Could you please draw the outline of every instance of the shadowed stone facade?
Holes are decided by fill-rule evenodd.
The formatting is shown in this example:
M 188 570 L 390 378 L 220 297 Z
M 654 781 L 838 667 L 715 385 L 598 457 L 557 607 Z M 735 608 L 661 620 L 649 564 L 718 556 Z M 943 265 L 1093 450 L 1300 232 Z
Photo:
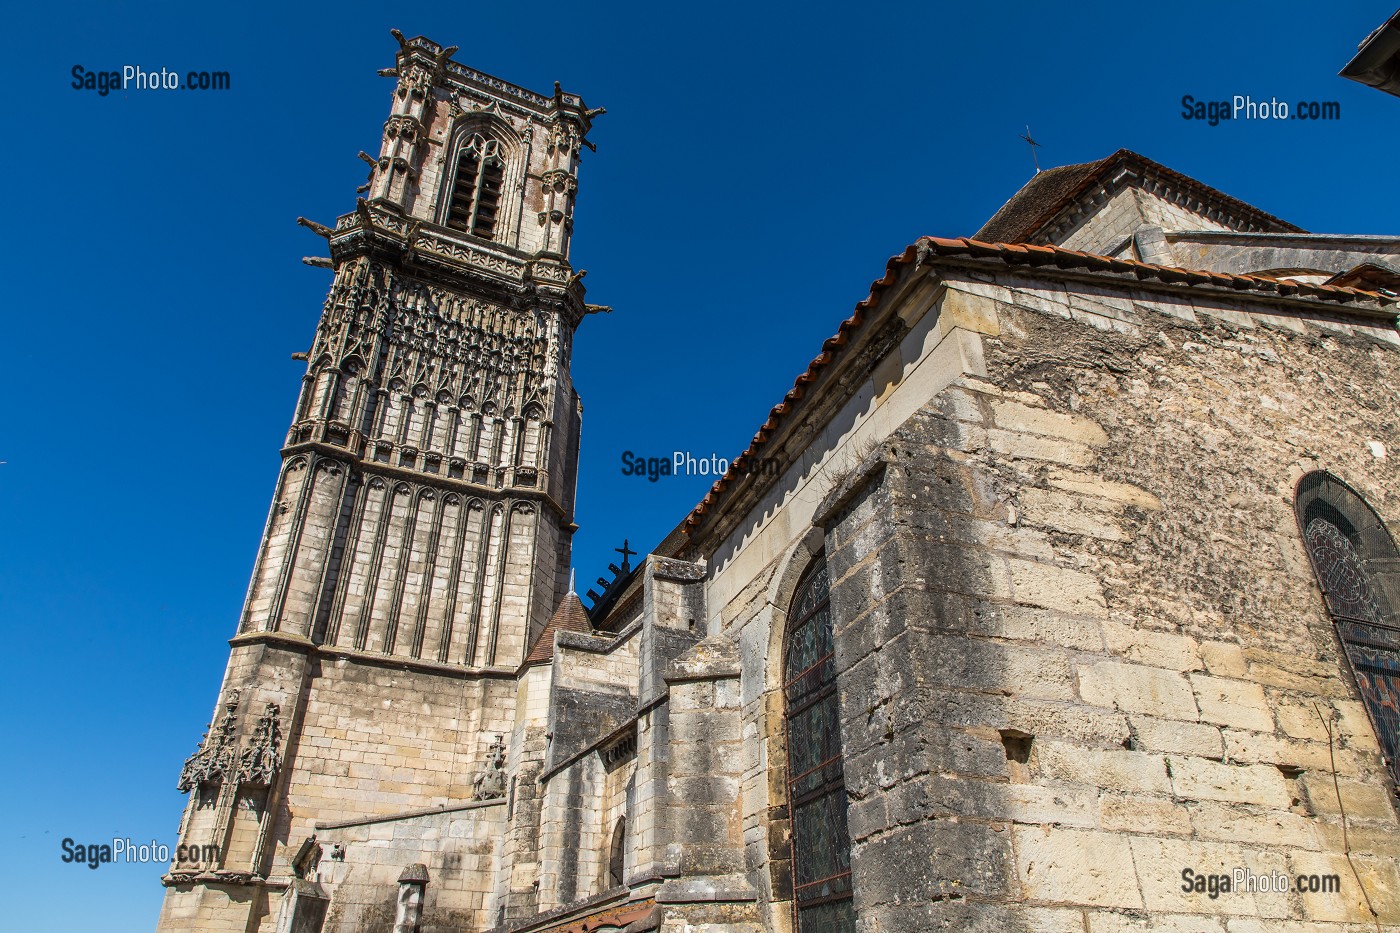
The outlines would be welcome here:
M 180 777 L 190 796 L 180 841 L 219 844 L 221 866 L 172 866 L 160 930 L 755 933 L 800 930 L 1295 933 L 1400 929 L 1400 828 L 1396 821 L 1392 670 L 1400 673 L 1400 563 L 1385 525 L 1400 513 L 1397 300 L 1400 238 L 1313 235 L 1133 153 L 1041 173 L 988 222 L 981 240 L 921 239 L 896 258 L 704 501 L 637 565 L 624 561 L 587 611 L 567 582 L 580 418 L 568 371 L 572 331 L 590 309 L 566 257 L 579 150 L 595 112 L 567 93 L 539 96 L 451 63 L 449 51 L 417 38 L 401 43 L 394 108 L 364 202 L 324 233 L 335 273 L 213 727 Z M 1339 891 L 1183 891 L 1183 873 L 1220 874 L 1338 877 Z M 1333 538 L 1297 505 L 1299 488 L 1343 489 Z M 818 733 L 795 731 L 804 676 L 833 711 Z M 804 816 L 810 799 L 841 801 L 817 846 Z M 808 670 L 786 670 L 813 624 L 830 633 Z M 791 746 L 794 735 L 816 735 L 820 754 Z

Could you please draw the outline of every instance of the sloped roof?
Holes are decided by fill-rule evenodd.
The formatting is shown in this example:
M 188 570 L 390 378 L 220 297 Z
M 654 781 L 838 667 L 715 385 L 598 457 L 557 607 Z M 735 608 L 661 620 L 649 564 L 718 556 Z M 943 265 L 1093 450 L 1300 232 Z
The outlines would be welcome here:
M 1366 289 L 1389 294 L 1400 293 L 1400 269 L 1379 259 L 1365 262 L 1335 275 L 1326 281 L 1323 285 Z
M 1038 242 L 1036 235 L 1064 209 L 1095 189 L 1115 182 L 1125 169 L 1133 176 L 1144 179 L 1151 176 L 1171 190 L 1187 194 L 1223 215 L 1231 216 L 1242 229 L 1269 232 L 1304 232 L 1300 228 L 1201 182 L 1127 149 L 1120 149 L 1104 159 L 1046 170 L 1034 175 L 972 238 L 984 242 L 1019 243 Z
M 978 239 L 995 242 L 1003 241 L 1010 242 L 1023 241 L 1034 228 L 1036 219 L 1055 213 L 1087 179 L 1094 176 L 1107 160 L 1062 166 L 1039 172 L 1019 190 L 991 217 L 975 235 Z
M 925 236 L 888 261 L 885 276 L 871 284 L 869 295 L 855 306 L 854 313 L 840 324 L 837 333 L 823 342 L 823 350 L 796 379 L 793 388 L 775 405 L 747 448 L 731 464 L 682 523 L 687 532 L 692 532 L 748 467 L 803 398 L 807 386 L 816 381 L 822 370 L 832 364 L 899 276 L 903 267 L 943 257 L 999 262 L 1009 266 L 1052 267 L 1134 282 L 1156 281 L 1171 286 L 1229 293 L 1249 292 L 1299 300 L 1320 300 L 1348 307 L 1343 310 L 1370 317 L 1394 316 L 1400 308 L 1397 298 L 1374 291 L 1328 284 L 1311 285 L 1250 276 L 1182 269 L 1028 243 L 989 243 L 970 238 L 952 239 Z
M 586 610 L 576 593 L 571 590 L 564 597 L 556 610 L 551 616 L 522 665 L 523 666 L 552 661 L 556 634 L 560 631 L 570 631 L 588 634 L 592 632 L 592 627 Z

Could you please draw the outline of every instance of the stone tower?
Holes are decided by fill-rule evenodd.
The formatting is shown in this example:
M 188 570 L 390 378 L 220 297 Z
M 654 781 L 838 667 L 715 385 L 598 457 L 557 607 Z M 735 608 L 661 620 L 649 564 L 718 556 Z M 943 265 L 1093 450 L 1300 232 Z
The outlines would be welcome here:
M 288 930 L 327 907 L 307 878 L 308 841 L 320 826 L 472 805 L 504 794 L 502 738 L 515 728 L 516 672 L 567 588 L 581 415 L 569 368 L 574 330 L 590 308 L 568 259 L 580 153 L 596 111 L 555 85 L 553 96 L 537 94 L 451 61 L 453 49 L 394 33 L 400 44 L 395 67 L 380 73 L 397 80 L 381 147 L 356 206 L 331 227 L 300 221 L 328 240 L 330 258 L 307 261 L 334 271 L 282 457 L 282 466 L 210 731 L 181 773 L 180 788 L 189 794 L 179 842 L 196 847 L 169 872 L 160 930 Z M 493 868 L 458 863 L 464 915 L 485 909 Z M 372 923 L 385 908 L 346 900 Z

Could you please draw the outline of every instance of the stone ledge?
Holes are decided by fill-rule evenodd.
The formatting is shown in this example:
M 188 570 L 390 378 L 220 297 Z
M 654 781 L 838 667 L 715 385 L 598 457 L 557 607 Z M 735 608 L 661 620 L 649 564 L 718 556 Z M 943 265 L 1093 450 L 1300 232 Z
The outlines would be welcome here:
M 739 875 L 701 876 L 668 880 L 657 890 L 656 898 L 658 903 L 697 903 L 748 902 L 758 900 L 758 894 L 746 878 Z
M 688 562 L 651 554 L 647 560 L 652 569 L 652 574 L 655 578 L 685 583 L 699 582 L 705 579 L 706 569 L 703 564 Z
M 691 647 L 684 655 L 673 660 L 666 665 L 663 675 L 664 682 L 669 683 L 738 678 L 741 672 L 737 646 L 731 642 L 701 642 Z
M 370 815 L 338 821 L 318 821 L 313 824 L 313 828 L 319 830 L 333 830 L 377 823 L 397 821 L 495 806 L 503 806 L 507 800 L 503 797 L 485 800 L 473 800 L 458 804 L 413 810 L 394 814 Z

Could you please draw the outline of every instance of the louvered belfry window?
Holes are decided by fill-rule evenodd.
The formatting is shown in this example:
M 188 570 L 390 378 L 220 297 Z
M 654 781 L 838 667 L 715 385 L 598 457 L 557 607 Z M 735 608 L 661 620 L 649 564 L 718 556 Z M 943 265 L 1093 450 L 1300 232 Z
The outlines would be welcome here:
M 843 767 L 828 574 L 824 560 L 819 558 L 803 577 L 791 607 L 784 673 L 788 767 L 788 800 L 791 818 L 794 900 L 798 933 L 850 933 L 855 930 L 846 795 Z
M 503 184 L 504 161 L 499 141 L 477 133 L 460 148 L 446 226 L 488 239 L 495 234 Z
M 1400 555 L 1384 523 L 1355 491 L 1331 474 L 1319 471 L 1305 476 L 1298 486 L 1296 509 L 1305 546 L 1391 775 L 1400 787 L 1400 619 L 1396 615 L 1397 597 L 1400 593 Z

